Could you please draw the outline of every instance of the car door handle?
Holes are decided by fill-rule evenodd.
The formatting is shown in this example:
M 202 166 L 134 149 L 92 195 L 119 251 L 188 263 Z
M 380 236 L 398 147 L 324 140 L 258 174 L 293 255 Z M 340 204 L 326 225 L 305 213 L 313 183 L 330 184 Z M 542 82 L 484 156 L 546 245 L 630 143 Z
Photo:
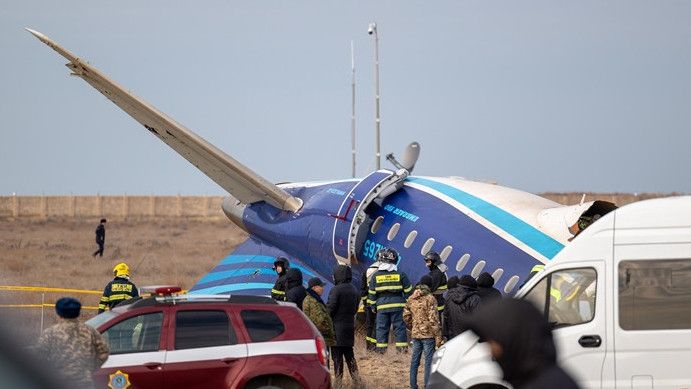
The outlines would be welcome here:
M 144 363 L 143 366 L 151 370 L 156 369 L 160 369 L 162 365 L 162 363 L 158 362 L 146 362 L 148 363 Z
M 238 361 L 242 358 L 232 357 L 228 357 L 221 359 L 221 361 L 227 364 L 230 364 Z
M 583 335 L 578 341 L 578 342 L 582 347 L 589 348 L 596 348 L 600 346 L 602 342 L 601 337 L 598 335 Z

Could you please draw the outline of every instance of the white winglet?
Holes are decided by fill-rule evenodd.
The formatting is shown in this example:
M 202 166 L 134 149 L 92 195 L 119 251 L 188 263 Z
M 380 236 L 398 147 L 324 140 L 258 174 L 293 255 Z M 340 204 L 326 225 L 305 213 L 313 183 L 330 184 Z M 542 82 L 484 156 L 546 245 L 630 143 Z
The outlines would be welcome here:
M 152 106 L 107 77 L 98 70 L 70 52 L 40 32 L 27 28 L 25 29 L 70 61 L 66 66 L 71 69 L 74 75 L 79 76 L 140 123 L 149 131 L 186 159 L 241 202 L 247 204 L 264 201 L 280 209 L 296 213 L 302 207 L 302 200 L 292 195 L 265 179 L 196 134 Z

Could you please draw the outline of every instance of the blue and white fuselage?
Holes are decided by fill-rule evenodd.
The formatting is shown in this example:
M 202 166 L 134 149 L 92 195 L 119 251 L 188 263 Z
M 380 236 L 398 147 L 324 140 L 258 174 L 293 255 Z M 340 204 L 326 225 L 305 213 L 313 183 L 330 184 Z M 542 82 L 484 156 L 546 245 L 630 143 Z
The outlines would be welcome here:
M 357 275 L 374 261 L 376 252 L 383 247 L 392 247 L 400 253 L 399 270 L 406 272 L 413 283 L 428 272 L 422 256 L 430 249 L 441 253 L 449 276 L 487 271 L 495 275 L 497 287 L 508 293 L 527 275 L 535 264 L 545 263 L 564 247 L 568 234 L 565 222 L 554 231 L 541 230 L 537 225 L 541 212 L 561 205 L 538 196 L 495 185 L 453 178 L 407 177 L 402 187 L 379 202 L 373 202 L 367 206 L 366 234 L 361 234 L 355 243 L 356 251 L 350 258 L 338 254 L 338 247 L 346 244 L 347 236 L 340 236 L 336 231 L 339 224 L 350 225 L 353 212 L 344 212 L 353 201 L 353 189 L 365 180 L 348 180 L 314 184 L 293 184 L 282 187 L 303 201 L 303 209 L 296 213 L 281 211 L 264 203 L 241 206 L 242 214 L 231 218 L 250 234 L 251 238 L 196 284 L 193 289 L 196 293 L 224 293 L 240 291 L 251 293 L 266 293 L 273 285 L 276 275 L 271 269 L 275 256 L 287 256 L 294 265 L 300 267 L 306 278 L 317 276 L 331 282 L 333 266 L 340 262 L 350 264 Z

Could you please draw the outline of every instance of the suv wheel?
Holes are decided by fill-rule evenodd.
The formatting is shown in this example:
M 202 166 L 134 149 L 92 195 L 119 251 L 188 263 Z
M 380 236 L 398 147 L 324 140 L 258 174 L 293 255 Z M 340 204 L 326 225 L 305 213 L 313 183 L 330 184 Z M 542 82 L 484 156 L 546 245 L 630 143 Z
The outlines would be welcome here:
M 260 377 L 253 380 L 246 386 L 246 389 L 300 389 L 302 388 L 300 384 L 291 378 L 283 376 L 263 376 L 265 377 Z

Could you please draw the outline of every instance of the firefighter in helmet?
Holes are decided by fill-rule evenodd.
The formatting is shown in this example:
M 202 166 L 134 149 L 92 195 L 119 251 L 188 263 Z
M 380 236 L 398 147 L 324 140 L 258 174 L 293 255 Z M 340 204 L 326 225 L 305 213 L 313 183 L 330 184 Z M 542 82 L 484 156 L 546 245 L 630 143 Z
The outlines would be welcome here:
M 441 316 L 444 309 L 444 294 L 447 290 L 447 276 L 439 267 L 442 263 L 440 255 L 434 251 L 429 251 L 424 257 L 426 265 L 429 270 L 429 275 L 432 280 L 432 284 L 430 288 L 433 295 L 437 301 L 437 310 Z
M 281 301 L 286 301 L 286 273 L 290 266 L 287 258 L 278 256 L 274 262 L 273 270 L 277 273 L 278 277 L 271 291 L 271 297 L 276 300 Z
M 388 347 L 389 333 L 390 327 L 393 326 L 395 338 L 395 345 L 399 351 L 406 351 L 408 344 L 405 324 L 403 320 L 403 311 L 406 301 L 412 290 L 412 286 L 406 274 L 398 271 L 397 266 L 399 255 L 393 248 L 383 248 L 377 252 L 377 259 L 380 264 L 378 270 L 373 274 L 369 284 L 368 295 L 372 306 L 376 312 L 376 348 L 378 352 L 384 353 Z
M 138 288 L 130 281 L 129 266 L 123 262 L 116 265 L 113 269 L 114 279 L 108 283 L 104 289 L 103 295 L 100 299 L 98 313 L 101 313 L 107 309 L 111 309 L 112 308 L 121 302 L 139 296 Z

